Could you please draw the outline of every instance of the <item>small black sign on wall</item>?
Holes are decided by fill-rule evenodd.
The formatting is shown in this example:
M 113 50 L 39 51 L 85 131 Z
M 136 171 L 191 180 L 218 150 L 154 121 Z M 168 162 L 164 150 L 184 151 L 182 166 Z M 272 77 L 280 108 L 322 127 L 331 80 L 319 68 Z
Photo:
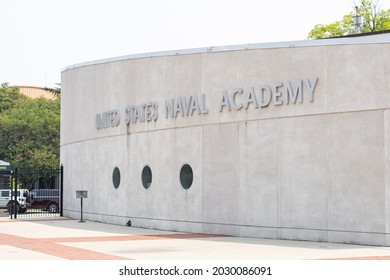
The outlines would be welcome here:
M 76 198 L 87 198 L 88 196 L 88 191 L 82 190 L 77 190 L 76 193 Z

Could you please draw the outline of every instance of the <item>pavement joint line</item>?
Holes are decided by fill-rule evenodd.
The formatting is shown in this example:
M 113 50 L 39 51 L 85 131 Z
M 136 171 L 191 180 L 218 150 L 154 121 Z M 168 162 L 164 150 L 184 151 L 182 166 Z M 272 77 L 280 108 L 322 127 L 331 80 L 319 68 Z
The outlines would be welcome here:
M 75 220 L 77 219 L 69 218 L 37 218 L 23 217 L 25 218 L 11 219 L 0 219 L 0 222 L 5 222 L 3 223 L 12 222 L 35 222 L 52 221 L 62 221 Z
M 228 237 L 224 235 L 208 234 L 201 234 L 183 233 L 181 234 L 169 234 L 151 235 L 134 235 L 112 236 L 107 236 L 85 237 L 72 237 L 60 238 L 62 237 L 54 238 L 36 238 L 41 241 L 50 242 L 64 243 L 71 242 L 97 242 L 120 241 L 132 241 L 153 240 L 176 239 L 196 239 L 209 238 Z
M 69 218 L 43 218 L 27 217 L 23 217 L 25 218 L 11 219 L 0 219 L 0 223 L 4 223 L 21 222 L 33 222 L 56 221 L 64 221 L 71 220 L 75 220 L 77 219 Z

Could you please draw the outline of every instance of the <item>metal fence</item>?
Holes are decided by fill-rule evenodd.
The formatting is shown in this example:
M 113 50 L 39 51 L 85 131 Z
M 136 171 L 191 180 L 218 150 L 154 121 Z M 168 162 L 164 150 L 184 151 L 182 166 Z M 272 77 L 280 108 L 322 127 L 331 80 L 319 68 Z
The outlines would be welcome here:
M 27 217 L 34 216 L 38 217 L 43 216 L 62 216 L 63 194 L 63 165 L 57 169 L 35 170 L 26 170 L 15 168 L 11 173 L 10 187 L 11 191 L 11 196 L 7 206 L 7 210 L 12 219 L 16 219 L 19 217 Z

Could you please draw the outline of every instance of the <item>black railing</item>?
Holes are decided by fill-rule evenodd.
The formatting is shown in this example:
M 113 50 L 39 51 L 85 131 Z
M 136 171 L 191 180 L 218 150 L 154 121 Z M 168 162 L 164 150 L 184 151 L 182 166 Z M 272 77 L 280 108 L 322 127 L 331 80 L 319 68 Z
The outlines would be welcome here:
M 59 169 L 33 170 L 27 170 L 15 168 L 11 174 L 11 198 L 7 206 L 7 210 L 11 217 L 15 219 L 19 216 L 62 216 L 63 212 L 63 171 L 64 169 L 62 165 Z

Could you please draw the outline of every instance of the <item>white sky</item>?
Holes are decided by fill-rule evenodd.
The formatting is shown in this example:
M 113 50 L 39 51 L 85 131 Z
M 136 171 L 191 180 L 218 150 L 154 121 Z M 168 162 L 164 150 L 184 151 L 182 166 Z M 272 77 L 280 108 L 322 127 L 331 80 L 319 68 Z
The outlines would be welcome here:
M 252 43 L 304 40 L 311 29 L 318 23 L 329 23 L 342 19 L 343 15 L 351 11 L 354 5 L 352 0 L 136 0 L 0 0 L 0 83 L 8 82 L 12 85 L 53 86 L 60 81 L 61 69 L 74 64 L 93 60 L 145 52 Z M 382 5 L 385 9 L 390 0 L 381 0 Z

